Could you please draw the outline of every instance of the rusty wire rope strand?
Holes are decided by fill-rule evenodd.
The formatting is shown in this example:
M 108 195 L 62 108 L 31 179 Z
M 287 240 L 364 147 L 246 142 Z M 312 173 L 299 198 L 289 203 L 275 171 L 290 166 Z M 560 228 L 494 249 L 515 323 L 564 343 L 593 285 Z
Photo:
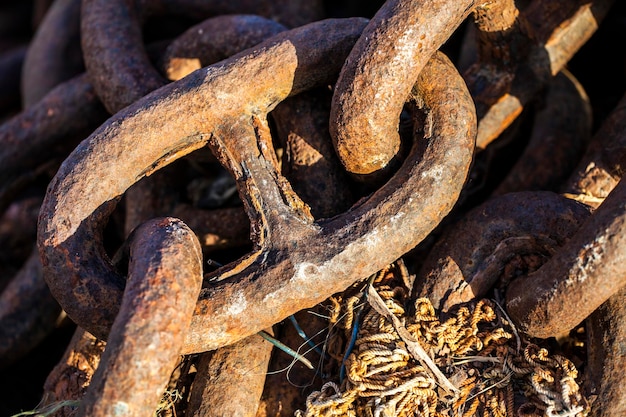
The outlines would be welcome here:
M 368 310 L 359 329 L 355 350 L 350 355 L 348 365 L 348 379 L 340 386 L 330 382 L 309 396 L 306 403 L 306 410 L 299 412 L 298 416 L 321 417 L 336 415 L 358 416 L 368 415 L 408 416 L 417 413 L 438 417 L 453 416 L 495 415 L 513 417 L 519 409 L 533 405 L 540 410 L 550 409 L 562 415 L 582 416 L 589 408 L 577 382 L 578 372 L 569 360 L 559 355 L 549 355 L 547 350 L 524 341 L 524 349 L 516 348 L 516 339 L 507 320 L 493 302 L 484 299 L 458 305 L 446 315 L 436 311 L 427 298 L 416 299 L 412 314 L 405 312 L 402 293 L 384 281 L 375 287 L 391 313 L 395 315 L 407 330 L 429 353 L 445 373 L 458 382 L 459 395 L 453 398 L 445 398 L 438 393 L 435 381 L 407 350 L 406 346 L 387 316 L 380 314 L 374 309 Z M 339 307 L 343 311 L 351 308 L 346 301 Z
M 136 0 L 82 0 L 81 15 L 81 41 L 86 68 L 95 89 L 108 111 L 113 114 L 154 90 L 165 84 L 165 80 L 150 63 L 142 41 L 141 26 L 148 17 L 165 13 L 187 16 L 197 19 L 217 14 L 247 13 L 278 17 L 287 24 L 297 25 L 321 18 L 318 1 L 306 2 L 281 1 L 225 0 L 214 1 L 186 0 L 174 0 L 155 2 Z
M 172 218 L 159 218 L 147 222 L 138 227 L 130 238 L 130 258 L 128 279 L 119 313 L 115 320 L 102 358 L 78 410 L 78 416 L 152 416 L 179 358 L 185 334 L 188 330 L 196 300 L 202 284 L 202 256 L 199 243 L 193 232 L 180 220 Z
M 80 42 L 80 10 L 81 0 L 55 0 L 47 11 L 33 38 L 30 42 L 22 71 L 21 86 L 23 107 L 27 107 L 38 102 L 56 86 L 84 72 L 84 67 Z
M 398 122 L 402 108 L 418 76 L 435 50 L 439 48 L 469 14 L 474 4 L 474 0 L 453 1 L 447 0 L 425 1 L 403 0 L 387 0 L 369 23 L 345 62 L 335 88 L 331 110 L 330 130 L 338 157 L 348 172 L 359 175 L 366 175 L 385 168 L 400 150 L 400 139 L 398 133 Z
M 78 147 L 53 180 L 43 206 L 38 237 L 47 280 L 67 313 L 95 334 L 105 337 L 118 307 L 123 284 L 102 253 L 99 230 L 121 194 L 136 181 L 165 164 L 208 143 L 237 180 L 241 196 L 252 221 L 255 251 L 238 261 L 211 274 L 219 282 L 202 290 L 184 353 L 213 349 L 236 341 L 285 318 L 297 310 L 315 304 L 403 254 L 427 235 L 451 208 L 465 178 L 472 154 L 474 126 L 473 106 L 462 81 L 454 76 L 441 58 L 435 61 L 438 84 L 445 73 L 449 77 L 444 88 L 425 76 L 421 77 L 419 94 L 431 113 L 422 155 L 415 149 L 395 176 L 377 192 L 345 214 L 323 222 L 314 223 L 275 168 L 264 113 L 283 98 L 331 80 L 362 29 L 363 19 L 321 21 L 276 36 L 244 55 L 201 70 L 146 97 L 111 119 Z M 233 101 L 222 103 L 216 115 L 201 110 L 227 91 Z M 140 148 L 135 146 L 138 130 L 152 125 Z M 264 84 L 242 86 L 240 81 L 254 75 Z M 99 173 L 94 172 L 91 166 L 94 156 L 99 162 Z M 158 131 L 160 142 L 147 139 Z M 184 120 L 171 118 L 175 114 L 185 114 Z M 383 253 L 376 242 L 389 248 Z M 80 265 L 71 259 L 80 256 Z M 280 231 L 290 230 L 289 237 Z M 421 197 L 413 198 L 418 189 Z

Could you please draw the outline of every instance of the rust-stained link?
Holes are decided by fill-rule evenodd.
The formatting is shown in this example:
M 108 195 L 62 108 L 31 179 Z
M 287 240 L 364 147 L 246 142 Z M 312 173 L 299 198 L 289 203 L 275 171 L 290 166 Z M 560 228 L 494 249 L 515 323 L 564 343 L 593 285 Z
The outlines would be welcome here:
M 362 19 L 324 20 L 278 35 L 242 55 L 192 73 L 185 78 L 160 89 L 122 111 L 80 145 L 64 163 L 49 188 L 40 217 L 38 238 L 46 278 L 53 293 L 73 320 L 104 339 L 119 308 L 124 280 L 112 267 L 102 248 L 102 227 L 121 195 L 136 181 L 176 159 L 208 144 L 234 177 L 252 224 L 253 253 L 208 275 L 217 282 L 203 288 L 192 321 L 192 329 L 185 342 L 183 353 L 206 351 L 232 343 L 265 328 L 306 307 L 310 307 L 395 260 L 422 240 L 452 207 L 465 180 L 473 152 L 475 126 L 474 107 L 462 79 L 447 59 L 437 55 L 418 79 L 415 95 L 428 116 L 427 129 L 417 131 L 425 136 L 393 178 L 372 195 L 346 213 L 316 224 L 278 171 L 265 114 L 286 97 L 332 81 L 366 22 Z M 253 77 L 262 82 L 244 85 L 241 80 Z
M 128 279 L 119 313 L 115 320 L 100 364 L 80 404 L 78 411 L 78 416 L 153 416 L 163 392 L 178 361 L 184 338 L 189 326 L 202 280 L 202 255 L 199 243 L 193 232 L 180 220 L 172 218 L 159 218 L 147 222 L 138 227 L 130 237 L 130 258 Z

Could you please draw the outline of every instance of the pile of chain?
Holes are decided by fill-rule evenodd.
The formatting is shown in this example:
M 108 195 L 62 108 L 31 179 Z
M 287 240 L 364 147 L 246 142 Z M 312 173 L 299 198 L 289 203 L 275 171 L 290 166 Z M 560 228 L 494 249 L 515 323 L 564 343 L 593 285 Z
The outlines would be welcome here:
M 0 401 L 0 415 L 38 406 L 38 413 L 56 417 L 253 415 L 259 417 L 338 415 L 371 416 L 597 416 L 626 414 L 626 364 L 626 181 L 622 162 L 626 159 L 626 58 L 611 46 L 624 30 L 626 7 L 616 0 L 227 0 L 12 0 L 0 4 L 0 283 L 0 379 L 14 382 Z M 575 350 L 563 344 L 575 329 L 582 329 Z
M 306 410 L 295 414 L 300 417 L 357 416 L 404 417 L 417 415 L 438 417 L 451 416 L 586 416 L 590 407 L 582 394 L 577 380 L 578 371 L 570 360 L 558 354 L 549 355 L 547 350 L 520 338 L 510 321 L 495 302 L 486 299 L 458 306 L 443 320 L 426 297 L 417 299 L 410 314 L 402 307 L 407 300 L 405 288 L 388 286 L 389 277 L 375 284 L 375 288 L 391 313 L 400 319 L 403 325 L 459 390 L 455 395 L 445 395 L 436 378 L 407 350 L 406 343 L 398 333 L 388 318 L 366 305 L 358 305 L 362 297 L 354 296 L 342 301 L 332 298 L 334 307 L 329 320 L 332 326 L 344 327 L 347 338 L 357 325 L 358 333 L 344 364 L 346 376 L 341 386 L 334 382 L 326 382 L 321 389 L 310 394 L 306 401 Z M 354 310 L 365 308 L 361 323 L 355 323 Z

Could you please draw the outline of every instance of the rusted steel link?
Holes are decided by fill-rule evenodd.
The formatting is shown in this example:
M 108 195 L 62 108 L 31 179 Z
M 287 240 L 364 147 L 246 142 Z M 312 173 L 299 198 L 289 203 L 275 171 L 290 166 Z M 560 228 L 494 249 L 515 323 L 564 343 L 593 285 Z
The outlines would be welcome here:
M 100 362 L 106 343 L 96 338 L 92 335 L 79 327 L 75 332 L 65 351 L 63 356 L 47 377 L 43 387 L 42 407 L 66 401 L 79 401 L 84 395 Z M 70 407 L 62 407 L 53 417 L 76 417 L 76 406 Z
M 21 71 L 27 47 L 21 46 L 0 53 L 0 118 L 4 117 L 6 112 L 13 110 L 19 110 L 20 106 L 20 95 L 19 84 L 21 76 Z
M 315 219 L 328 218 L 346 211 L 354 202 L 353 185 L 341 165 L 334 151 L 328 127 L 331 97 L 331 92 L 324 88 L 319 88 L 287 99 L 279 104 L 270 115 L 275 123 L 277 138 L 283 148 L 283 153 L 281 165 L 282 173 L 290 183 L 295 193 L 309 206 L 311 213 Z M 273 372 L 268 374 L 258 417 L 280 415 L 293 415 L 305 402 L 315 383 L 321 386 L 320 369 L 311 370 L 285 353 L 276 350 L 269 367 Z M 277 326 L 277 339 L 298 351 L 317 365 L 322 359 L 318 352 L 314 352 L 290 322 L 286 321 Z M 328 323 L 306 310 L 301 310 L 294 315 L 302 330 L 311 339 L 327 328 Z M 310 340 L 315 343 L 323 340 L 323 336 Z
M 130 258 L 128 279 L 119 313 L 115 320 L 100 364 L 79 407 L 78 416 L 152 416 L 176 365 L 202 283 L 202 256 L 200 246 L 193 232 L 180 220 L 172 218 L 158 218 L 145 223 L 137 228 L 130 238 Z
M 256 415 L 260 396 L 264 392 L 261 414 L 273 415 L 277 414 L 292 415 L 304 400 L 301 385 L 308 384 L 315 373 L 298 371 L 296 376 L 291 372 L 288 380 L 283 372 L 271 376 L 267 384 L 265 375 L 270 357 L 271 345 L 258 336 L 253 335 L 234 344 L 204 355 L 200 360 L 187 411 L 189 415 Z M 276 124 L 278 137 L 284 145 L 283 172 L 300 198 L 309 205 L 315 218 L 328 217 L 344 211 L 351 205 L 350 190 L 338 163 L 328 131 L 328 119 L 330 94 L 320 89 L 317 93 L 302 93 L 279 104 L 272 114 Z M 170 80 L 177 80 L 195 70 L 226 58 L 272 35 L 285 30 L 281 24 L 256 16 L 220 16 L 203 22 L 177 38 L 168 48 L 164 56 L 166 64 L 165 72 Z M 172 215 L 184 219 L 209 250 L 228 244 L 249 244 L 248 235 L 242 235 L 239 231 L 249 232 L 249 222 L 243 211 L 235 209 L 199 210 L 187 205 L 185 214 L 177 207 Z M 293 337 L 280 339 L 291 346 L 305 343 L 297 334 Z M 318 322 L 316 330 L 311 333 L 312 319 L 301 322 L 305 332 L 314 334 L 321 328 Z M 273 364 L 282 356 L 277 352 L 273 357 Z M 200 231 L 211 229 L 212 233 L 206 234 Z M 233 213 L 230 218 L 224 215 L 229 212 Z
M 550 190 L 557 191 L 574 169 L 590 139 L 592 118 L 589 100 L 581 85 L 569 72 L 560 72 L 550 83 L 545 95 L 539 104 L 539 108 L 534 117 L 534 125 L 529 142 L 524 151 L 505 178 L 495 190 L 493 194 L 503 194 L 516 191 Z
M 80 8 L 81 0 L 56 0 L 50 7 L 30 43 L 24 64 L 21 83 L 23 106 L 27 107 L 36 103 L 40 100 L 57 85 L 78 75 L 84 71 L 80 39 Z
M 587 358 L 585 384 L 587 395 L 595 397 L 592 407 L 591 415 L 595 417 L 606 416 L 606 417 L 626 415 L 626 395 L 624 391 L 624 353 L 626 349 L 626 287 L 624 287 L 603 304 L 586 320 L 587 344 Z
M 400 149 L 400 138 L 398 132 L 398 121 L 404 104 L 420 72 L 434 51 L 438 49 L 469 14 L 474 5 L 475 0 L 439 0 L 433 1 L 387 0 L 372 19 L 357 42 L 343 67 L 335 88 L 331 110 L 330 130 L 338 156 L 347 171 L 360 177 L 387 168 Z
M 124 227 L 124 237 L 128 236 L 137 227 L 144 222 L 152 218 L 172 215 L 172 211 L 180 199 L 181 190 L 186 187 L 185 181 L 186 177 L 183 167 L 173 164 L 139 181 L 127 190 L 125 194 Z
M 331 82 L 366 22 L 360 19 L 322 21 L 280 34 L 242 55 L 195 72 L 184 79 L 164 87 L 115 116 L 79 146 L 63 164 L 49 188 L 40 217 L 38 239 L 48 284 L 70 317 L 95 334 L 106 337 L 119 305 L 124 282 L 102 253 L 101 229 L 119 196 L 137 180 L 180 157 L 208 144 L 237 181 L 241 197 L 252 222 L 253 253 L 209 275 L 219 281 L 203 289 L 192 322 L 192 329 L 183 349 L 185 353 L 209 350 L 232 343 L 269 326 L 302 309 L 312 305 L 392 262 L 423 239 L 452 207 L 466 177 L 473 150 L 474 108 L 466 89 L 450 62 L 440 57 L 433 60 L 417 85 L 421 103 L 431 111 L 421 154 L 416 148 L 396 175 L 387 184 L 349 212 L 316 224 L 278 171 L 264 114 L 286 97 Z M 254 78 L 262 82 L 244 86 L 241 80 Z
M 598 0 L 591 2 L 587 0 L 577 0 L 572 2 L 558 3 L 534 0 L 523 12 L 520 18 L 528 40 L 535 40 L 527 45 L 520 45 L 511 40 L 509 56 L 518 55 L 516 65 L 498 68 L 494 71 L 492 62 L 485 67 L 479 62 L 469 68 L 464 75 L 476 104 L 479 121 L 477 148 L 483 149 L 501 134 L 521 112 L 523 108 L 552 77 L 558 73 L 575 53 L 593 34 L 613 3 L 613 0 Z
M 512 193 L 491 199 L 469 212 L 459 221 L 447 229 L 430 253 L 416 277 L 413 291 L 417 297 L 428 297 L 435 308 L 446 311 L 457 304 L 485 296 L 493 288 L 508 263 L 517 256 L 535 256 L 544 260 L 550 257 L 555 249 L 563 245 L 572 234 L 577 231 L 589 213 L 588 209 L 583 205 L 551 192 L 542 191 Z
M 597 397 L 592 406 L 592 415 L 597 416 L 625 415 L 626 411 L 626 396 L 623 389 L 624 383 L 624 352 L 626 348 L 626 288 L 624 287 L 613 295 L 588 317 L 585 323 L 587 338 L 587 359 L 585 385 L 587 395 Z M 573 175 L 569 179 L 563 188 L 567 196 L 581 201 L 595 209 L 603 202 L 619 181 L 619 175 L 623 173 L 622 162 L 624 155 L 626 132 L 624 121 L 626 106 L 626 95 L 605 120 L 593 138 L 592 142 Z
M 81 39 L 86 68 L 95 89 L 108 111 L 113 114 L 152 91 L 165 84 L 165 80 L 151 64 L 143 45 L 141 30 L 142 23 L 147 17 L 164 13 L 182 14 L 198 19 L 209 17 L 216 14 L 245 13 L 273 16 L 276 11 L 280 17 L 280 7 L 291 4 L 302 7 L 301 12 L 312 11 L 310 15 L 304 13 L 296 14 L 292 6 L 288 8 L 300 22 L 306 22 L 320 17 L 315 6 L 307 6 L 308 2 L 294 2 L 290 0 L 277 1 L 231 0 L 210 1 L 192 0 L 173 0 L 157 2 L 128 0 L 83 0 L 81 12 Z M 315 0 L 311 4 L 319 4 Z
M 197 366 L 197 375 L 193 383 L 188 405 L 186 415 L 195 417 L 212 416 L 256 416 L 265 381 L 265 377 L 273 346 L 258 335 L 252 335 L 234 344 L 203 355 Z
M 214 63 L 259 43 L 273 35 L 285 30 L 284 26 L 263 17 L 248 15 L 228 15 L 208 19 L 186 31 L 168 46 L 161 61 L 166 73 L 170 79 L 178 79 L 201 67 Z M 181 175 L 162 174 L 158 173 L 137 183 L 126 192 L 126 227 L 127 234 L 143 221 L 153 217 L 172 214 L 171 211 L 177 202 L 174 197 L 177 193 L 174 189 L 184 187 L 184 184 L 171 184 Z M 232 232 L 242 231 L 241 226 L 228 231 L 225 223 L 221 222 L 217 229 L 204 227 L 202 232 L 192 228 L 196 233 L 211 234 L 223 243 L 229 244 L 218 235 L 222 232 L 227 232 L 223 237 L 232 244 L 236 241 L 247 243 L 249 239 L 244 235 L 236 235 Z M 228 220 L 223 217 L 228 212 L 222 211 L 214 215 L 205 213 L 204 209 L 196 209 L 197 213 L 192 213 L 192 207 L 186 206 L 183 220 L 200 217 L 194 224 L 199 225 L 210 219 Z M 239 224 L 240 215 L 232 220 L 234 227 Z
M 599 130 L 594 135 L 588 148 L 574 172 L 563 187 L 563 191 L 568 195 L 580 200 L 592 207 L 597 208 L 614 188 L 620 179 L 626 172 L 624 168 L 624 157 L 626 157 L 626 96 L 625 94 L 615 108 L 602 124 Z
M 106 119 L 106 114 L 85 75 L 77 77 L 58 86 L 37 103 L 0 125 L 0 211 L 3 211 L 12 199 L 14 194 L 26 184 L 36 171 L 37 167 L 55 157 L 63 159 L 80 140 Z
M 517 6 L 515 0 L 491 0 L 479 4 L 473 11 L 474 19 L 477 30 L 477 49 L 478 59 L 482 65 L 493 65 L 497 67 L 508 67 L 517 61 L 518 48 L 524 48 L 524 32 L 525 28 Z
M 254 15 L 225 15 L 208 19 L 197 25 L 192 27 L 175 39 L 167 48 L 161 60 L 161 71 L 171 81 L 175 81 L 202 67 L 210 65 L 234 55 L 261 42 L 266 39 L 285 30 L 285 26 L 272 20 Z
M 545 338 L 561 334 L 579 324 L 626 283 L 626 181 L 621 181 L 603 203 L 568 242 L 564 247 L 536 272 L 512 282 L 507 290 L 507 308 L 511 317 L 521 329 L 533 337 Z
M 295 192 L 310 207 L 312 215 L 317 219 L 328 218 L 345 211 L 354 203 L 353 185 L 341 165 L 334 151 L 328 127 L 331 93 L 324 89 L 317 90 L 300 94 L 279 104 L 271 114 L 275 122 L 277 137 L 283 147 L 282 173 L 292 185 Z
M 20 270 L 0 295 L 0 369 L 26 354 L 54 329 L 61 310 L 58 304 L 51 294 L 42 276 L 42 269 L 37 250 L 33 250 L 32 254 Z
M 351 184 L 334 151 L 328 128 L 331 95 L 327 89 L 320 88 L 313 91 L 302 93 L 281 102 L 271 114 L 275 122 L 277 138 L 283 146 L 282 173 L 292 185 L 294 192 L 309 206 L 314 219 L 328 218 L 346 211 L 354 202 Z M 293 415 L 305 402 L 307 396 L 312 390 L 315 383 L 322 383 L 317 369 L 311 370 L 285 353 L 275 351 L 270 364 L 271 373 L 267 377 L 258 417 L 280 415 Z M 289 321 L 276 327 L 279 340 L 297 350 L 316 364 L 322 359 L 317 352 L 314 352 Z M 327 322 L 313 315 L 309 311 L 301 310 L 294 315 L 303 332 L 310 337 L 317 335 L 327 327 Z M 321 337 L 313 340 L 319 343 Z

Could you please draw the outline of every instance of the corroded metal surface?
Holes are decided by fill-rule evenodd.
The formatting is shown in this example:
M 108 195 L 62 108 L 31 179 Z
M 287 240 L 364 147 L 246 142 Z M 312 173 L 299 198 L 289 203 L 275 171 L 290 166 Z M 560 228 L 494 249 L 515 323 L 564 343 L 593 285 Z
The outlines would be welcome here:
M 203 354 L 197 366 L 197 371 L 187 409 L 187 415 L 196 417 L 207 416 L 255 416 L 257 412 L 272 349 L 272 345 L 258 335 L 253 335 L 233 344 L 210 353 Z
M 23 67 L 21 80 L 23 106 L 27 107 L 36 103 L 40 100 L 56 86 L 78 75 L 84 71 L 84 67 L 80 42 L 80 10 L 81 0 L 56 0 L 50 6 L 30 43 Z
M 589 100 L 582 87 L 572 75 L 566 72 L 561 72 L 552 80 L 534 117 L 534 124 L 529 142 L 524 151 L 506 177 L 494 192 L 494 194 L 503 194 L 516 191 L 546 190 L 557 191 L 574 169 L 590 139 L 592 121 Z
M 62 357 L 46 378 L 43 388 L 42 405 L 47 406 L 54 405 L 63 402 L 74 402 L 74 407 L 63 407 L 53 415 L 57 417 L 68 417 L 76 414 L 76 405 L 84 395 L 100 362 L 106 343 L 80 328 L 77 328 Z
M 91 381 L 105 343 L 81 330 L 45 385 L 42 414 L 70 415 L 80 401 L 84 415 L 120 413 L 151 414 L 168 379 L 159 415 L 287 415 L 322 397 L 304 399 L 308 393 L 333 394 L 324 381 L 341 379 L 341 368 L 359 330 L 359 305 L 328 305 L 356 291 L 369 295 L 360 281 L 404 257 L 403 284 L 448 314 L 460 303 L 490 293 L 499 302 L 506 291 L 503 315 L 517 323 L 516 341 L 553 336 L 580 366 L 586 360 L 579 344 L 584 326 L 588 335 L 585 380 L 578 381 L 572 364 L 548 396 L 546 414 L 586 412 L 587 403 L 577 390 L 582 381 L 595 415 L 623 415 L 623 396 L 624 265 L 623 102 L 616 103 L 626 83 L 620 59 L 610 47 L 624 31 L 624 5 L 610 0 L 365 1 L 133 0 L 40 0 L 0 5 L 0 243 L 4 244 L 0 264 L 0 364 L 14 378 L 33 363 L 27 352 L 58 323 L 59 302 L 73 320 L 111 343 L 95 380 Z M 278 340 L 296 349 L 319 368 L 302 372 L 287 353 L 275 351 L 268 368 L 270 346 L 253 333 L 270 329 Z M 194 275 L 184 303 L 173 307 L 169 285 L 136 288 L 164 276 Z M 166 251 L 175 228 L 191 244 L 169 258 L 168 271 L 148 272 L 154 255 Z M 31 257 L 34 223 L 32 205 L 58 169 L 39 216 L 38 250 Z M 141 312 L 128 315 L 129 293 L 156 291 L 163 305 L 148 301 Z M 531 408 L 512 409 L 523 393 L 519 390 L 488 404 L 509 414 L 527 414 Z M 590 103 L 598 130 L 574 174 L 562 184 L 588 142 Z M 473 397 L 466 375 L 456 374 L 441 385 Z M 155 328 L 169 314 L 184 316 L 168 325 L 171 344 Z M 150 218 L 176 215 L 191 226 L 168 227 Z M 166 344 L 156 356 L 139 352 L 156 337 Z M 558 74 L 566 64 L 592 97 L 589 103 L 573 78 Z M 325 352 L 306 351 L 316 340 L 325 345 Z M 341 326 L 345 337 L 334 340 L 332 326 Z M 291 371 L 266 378 L 266 373 L 288 367 Z M 319 20 L 339 15 L 373 17 Z M 292 315 L 304 331 L 284 319 Z M 147 317 L 148 325 L 130 328 Z M 564 191 L 561 197 L 544 189 Z M 24 107 L 19 110 L 19 85 Z
M 255 15 L 224 15 L 208 19 L 190 28 L 169 44 L 164 53 L 160 64 L 162 71 L 170 81 L 175 81 L 202 67 L 218 62 L 257 44 L 271 36 L 286 30 L 286 27 L 275 21 Z
M 34 180 L 38 167 L 55 157 L 65 157 L 76 145 L 78 140 L 83 138 L 93 129 L 105 120 L 106 114 L 85 76 L 79 76 L 58 86 L 35 104 L 29 107 L 0 126 L 0 204 L 0 208 L 5 208 L 14 198 L 15 193 Z
M 0 367 L 4 367 L 27 353 L 54 329 L 61 310 L 58 304 L 51 294 L 42 276 L 42 268 L 38 253 L 36 249 L 0 295 Z
M 81 10 L 81 40 L 86 68 L 95 89 L 109 112 L 114 113 L 125 107 L 164 84 L 165 80 L 156 70 L 150 62 L 142 41 L 141 25 L 147 17 L 164 13 L 191 16 L 197 19 L 217 14 L 242 13 L 250 13 L 271 16 L 278 11 L 288 10 L 286 14 L 278 13 L 284 19 L 299 24 L 320 18 L 318 2 L 292 2 L 296 7 L 280 8 L 291 2 L 259 1 L 242 0 L 238 1 L 210 1 L 186 0 L 157 2 L 125 0 L 83 0 Z
M 463 83 L 444 60 L 438 57 L 418 83 L 419 98 L 431 109 L 427 143 L 421 154 L 416 148 L 395 177 L 371 197 L 343 215 L 316 224 L 276 170 L 265 120 L 260 112 L 242 120 L 240 113 L 257 109 L 270 109 L 277 101 L 333 78 L 360 31 L 361 20 L 325 21 L 280 34 L 244 55 L 197 72 L 146 97 L 122 112 L 83 143 L 64 164 L 50 187 L 40 219 L 40 246 L 48 282 L 68 314 L 95 333 L 105 337 L 117 310 L 123 282 L 102 257 L 99 231 L 118 196 L 143 175 L 207 143 L 237 180 L 242 199 L 252 222 L 254 253 L 212 274 L 220 281 L 202 290 L 184 352 L 209 350 L 238 340 L 272 324 L 302 308 L 310 306 L 392 261 L 422 240 L 452 207 L 467 173 L 473 146 L 473 106 Z M 108 175 L 97 175 L 107 186 L 94 189 L 90 164 L 95 156 Z M 227 91 L 233 101 L 200 116 L 198 111 Z M 253 74 L 265 82 L 245 91 L 238 81 Z M 179 114 L 192 106 L 199 117 L 184 115 L 184 120 L 164 119 L 161 114 Z M 154 126 L 146 132 L 140 153 L 135 146 L 139 126 Z M 173 135 L 159 143 L 151 142 L 148 136 L 166 131 Z M 81 245 L 81 266 L 74 261 L 75 245 Z M 442 86 L 438 83 L 444 75 L 449 81 Z M 326 73 L 318 71 L 323 60 Z M 458 116 L 450 123 L 450 111 Z M 150 111 L 140 111 L 147 104 Z
M 620 182 L 605 201 L 581 227 L 565 246 L 538 270 L 529 276 L 511 283 L 507 292 L 507 308 L 512 319 L 516 321 L 522 330 L 535 337 L 545 338 L 556 335 L 579 324 L 611 296 L 619 291 L 626 283 L 626 221 L 624 217 L 626 206 L 626 182 Z M 530 286 L 534 291 L 527 291 Z
M 523 36 L 517 41 L 526 42 L 525 46 L 513 44 L 507 46 L 513 49 L 508 53 L 515 58 L 515 62 L 501 61 L 494 71 L 493 61 L 484 66 L 480 61 L 470 67 L 464 74 L 476 103 L 479 120 L 477 147 L 483 149 L 503 132 L 521 112 L 524 107 L 551 78 L 557 74 L 579 49 L 593 34 L 613 3 L 613 0 L 603 0 L 592 2 L 582 0 L 558 5 L 543 1 L 533 1 L 519 16 L 524 20 L 520 28 Z
M 171 218 L 160 218 L 145 223 L 138 227 L 130 238 L 130 259 L 128 279 L 119 313 L 113 324 L 100 365 L 96 371 L 78 410 L 79 416 L 152 416 L 178 359 L 184 338 L 189 326 L 192 313 L 202 283 L 202 257 L 199 243 L 191 230 L 179 220 Z
M 338 156 L 348 172 L 360 175 L 371 174 L 386 167 L 399 151 L 400 141 L 397 130 L 400 113 L 415 81 L 431 55 L 450 35 L 469 13 L 475 2 L 471 0 L 456 1 L 442 0 L 423 2 L 404 0 L 388 0 L 379 10 L 367 26 L 348 57 L 336 85 L 331 112 L 330 129 Z
M 489 200 L 468 213 L 458 222 L 449 228 L 432 250 L 416 278 L 414 289 L 418 297 L 428 297 L 435 308 L 446 310 L 461 303 L 484 297 L 494 286 L 504 272 L 505 266 L 517 256 L 536 255 L 545 262 L 580 226 L 589 213 L 585 206 L 550 192 L 521 192 L 508 194 Z

